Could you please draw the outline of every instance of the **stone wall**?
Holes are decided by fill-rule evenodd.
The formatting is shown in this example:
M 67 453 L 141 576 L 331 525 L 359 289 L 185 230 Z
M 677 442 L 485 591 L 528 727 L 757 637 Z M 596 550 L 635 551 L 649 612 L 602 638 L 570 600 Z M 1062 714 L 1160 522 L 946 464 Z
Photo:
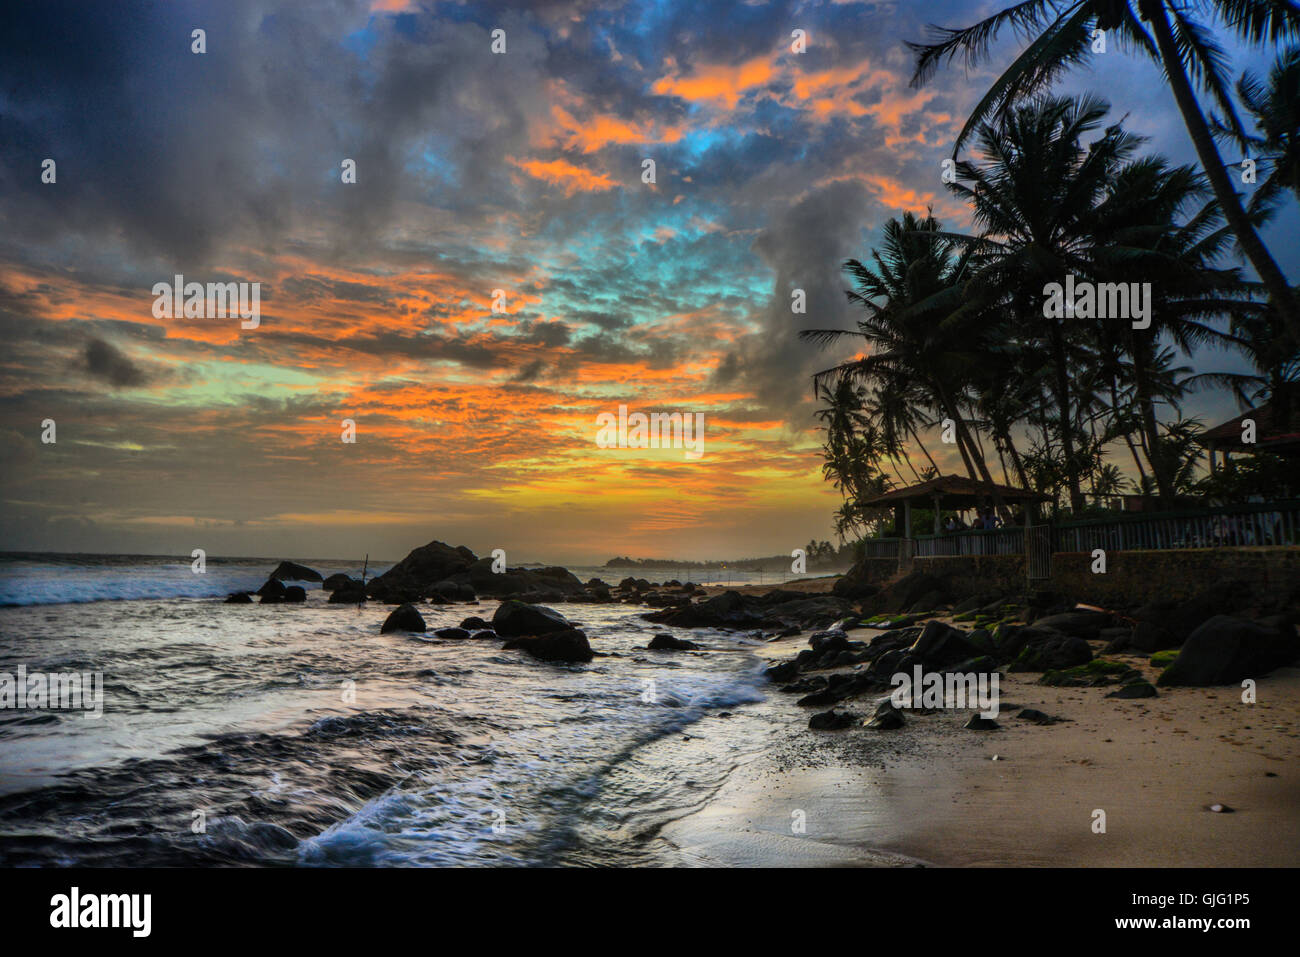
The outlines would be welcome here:
M 1093 559 L 1091 553 L 1053 553 L 1051 588 L 1069 598 L 1106 607 L 1135 606 L 1158 600 L 1185 600 L 1209 588 L 1237 583 L 1256 604 L 1282 606 L 1300 598 L 1300 548 L 1287 547 L 1225 548 L 1107 552 L 1107 572 L 1095 575 L 1091 570 Z

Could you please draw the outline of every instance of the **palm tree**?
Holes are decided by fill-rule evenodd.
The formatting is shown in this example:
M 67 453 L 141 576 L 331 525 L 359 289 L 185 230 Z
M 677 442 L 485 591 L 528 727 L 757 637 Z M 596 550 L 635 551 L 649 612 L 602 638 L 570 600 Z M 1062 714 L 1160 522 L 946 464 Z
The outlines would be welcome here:
M 1162 67 L 1206 176 L 1229 225 L 1294 337 L 1300 338 L 1300 308 L 1290 284 L 1260 238 L 1231 181 L 1193 83 L 1217 104 L 1230 131 L 1245 136 L 1232 100 L 1226 72 L 1227 56 L 1204 23 L 1195 20 L 1186 0 L 1022 0 L 970 27 L 955 29 L 931 26 L 936 42 L 907 44 L 917 56 L 912 86 L 924 84 L 942 64 L 960 56 L 969 69 L 989 59 L 991 45 L 1003 27 L 1010 27 L 1029 44 L 997 79 L 972 112 L 953 147 L 954 158 L 963 143 L 990 117 L 1005 116 L 1017 103 L 1046 89 L 1066 70 L 1087 58 L 1096 30 L 1117 32 L 1121 46 L 1147 57 Z M 1300 35 L 1300 7 L 1289 0 L 1203 0 L 1198 4 L 1247 43 L 1276 42 Z
M 1290 190 L 1300 200 L 1300 45 L 1281 53 L 1273 64 L 1266 82 L 1246 71 L 1237 83 L 1238 96 L 1253 119 L 1258 134 L 1238 136 L 1224 123 L 1215 121 L 1215 131 L 1236 140 L 1248 154 L 1254 150 L 1272 169 L 1256 191 L 1251 203 L 1251 211 L 1269 209 L 1284 190 Z
M 872 265 L 850 259 L 843 268 L 854 280 L 856 288 L 846 291 L 847 298 L 865 311 L 856 329 L 818 329 L 801 331 L 799 337 L 822 345 L 837 344 L 846 338 L 864 341 L 870 353 L 815 374 L 814 383 L 845 376 L 895 392 L 908 390 L 924 405 L 953 422 L 958 449 L 971 476 L 992 483 L 992 477 L 961 409 L 970 370 L 975 367 L 978 342 L 968 303 L 963 302 L 962 284 L 971 254 L 962 245 L 942 235 L 932 215 L 920 220 L 910 212 L 885 224 L 881 249 L 872 252 Z

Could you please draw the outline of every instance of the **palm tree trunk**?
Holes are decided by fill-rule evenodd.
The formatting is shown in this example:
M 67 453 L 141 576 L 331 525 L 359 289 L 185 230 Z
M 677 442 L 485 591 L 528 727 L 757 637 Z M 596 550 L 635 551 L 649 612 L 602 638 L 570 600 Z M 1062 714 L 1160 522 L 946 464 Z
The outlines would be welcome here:
M 1233 186 L 1179 56 L 1163 0 L 1140 0 L 1139 7 L 1142 18 L 1151 24 L 1164 68 L 1176 101 L 1204 171 L 1225 218 L 1267 290 L 1271 299 L 1292 335 L 1300 340 L 1300 318 L 1294 294 L 1282 271 L 1263 243 L 1245 211 Z
M 1054 371 L 1054 389 L 1058 410 L 1058 425 L 1070 495 L 1071 509 L 1076 516 L 1082 512 L 1083 500 L 1073 439 L 1073 419 L 1070 412 L 1069 370 L 1062 330 L 1059 323 L 1053 322 L 1051 328 L 1051 342 Z

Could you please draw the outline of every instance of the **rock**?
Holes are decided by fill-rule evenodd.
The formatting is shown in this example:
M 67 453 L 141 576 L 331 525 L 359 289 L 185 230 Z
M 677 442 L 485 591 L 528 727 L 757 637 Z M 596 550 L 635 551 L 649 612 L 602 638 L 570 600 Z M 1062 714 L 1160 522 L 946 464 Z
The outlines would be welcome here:
M 1181 644 L 1183 639 L 1159 624 L 1151 621 L 1138 621 L 1132 630 L 1131 637 L 1131 644 L 1133 648 L 1148 653 L 1175 648 Z
M 968 730 L 985 731 L 999 730 L 1000 726 L 996 720 L 990 719 L 977 713 L 972 715 L 963 728 Z
M 930 670 L 937 670 L 961 661 L 979 657 L 983 654 L 982 650 L 967 640 L 966 633 L 938 621 L 929 621 L 924 627 L 910 649 L 912 655 Z
M 287 586 L 284 591 L 283 600 L 290 603 L 300 603 L 305 602 L 307 597 L 305 589 L 301 586 Z
M 553 630 L 546 633 L 512 638 L 504 644 L 503 649 L 520 649 L 541 660 L 555 662 L 590 662 L 594 656 L 585 633 L 572 627 L 561 630 Z
M 950 598 L 950 589 L 947 581 L 927 572 L 916 570 L 883 588 L 864 602 L 864 609 L 869 608 L 875 612 L 901 613 L 909 610 L 917 605 L 923 598 L 942 603 Z
M 283 603 L 285 600 L 285 594 L 286 588 L 281 582 L 275 579 L 269 579 L 256 593 L 260 596 L 261 603 Z
M 492 625 L 497 634 L 507 638 L 573 630 L 573 625 L 563 615 L 548 607 L 530 604 L 516 600 L 507 600 L 502 602 L 494 614 Z
M 1158 697 L 1157 689 L 1146 680 L 1137 680 L 1124 684 L 1116 691 L 1109 693 L 1106 697 L 1110 698 L 1129 699 Z
M 462 628 L 450 627 L 437 630 L 433 634 L 439 638 L 453 640 L 465 640 L 471 637 L 470 632 Z
M 1161 686 L 1189 685 L 1194 686 L 1234 684 L 1245 678 L 1257 678 L 1278 667 L 1294 661 L 1300 653 L 1293 627 L 1288 634 L 1262 624 L 1226 615 L 1216 615 L 1197 628 L 1184 642 L 1177 658 L 1160 676 L 1157 683 Z
M 813 730 L 838 730 L 849 727 L 855 720 L 855 716 L 847 712 L 840 712 L 832 709 L 827 711 L 812 715 L 809 721 L 809 728 Z
M 891 698 L 886 698 L 878 704 L 872 717 L 865 722 L 865 726 L 877 730 L 891 730 L 901 728 L 905 723 L 904 715 L 894 704 Z
M 432 591 L 434 585 L 466 571 L 478 560 L 472 551 L 462 546 L 454 548 L 442 542 L 434 541 L 412 551 L 394 567 L 368 584 L 371 596 L 380 601 L 404 600 L 417 601 Z
M 449 602 L 475 602 L 477 597 L 474 589 L 470 584 L 445 579 L 435 583 L 430 592 L 439 594 Z
M 297 581 L 322 582 L 322 576 L 314 570 L 306 566 L 287 561 L 283 561 L 272 571 L 270 578 L 281 581 Z
M 1011 647 L 1018 646 L 1019 650 L 1010 666 L 1009 671 L 1038 671 L 1061 670 L 1086 663 L 1094 657 L 1087 641 L 1082 638 L 1042 628 L 1036 624 L 1019 629 L 1012 642 Z M 999 646 L 999 652 L 1003 652 L 1007 645 Z
M 235 604 L 252 604 L 252 598 L 250 594 L 246 592 L 234 592 L 229 594 L 224 603 Z
M 499 637 L 493 630 L 482 630 L 474 633 L 470 636 L 472 640 L 497 640 Z
M 670 634 L 663 633 L 654 635 L 647 647 L 650 650 L 696 650 L 700 647 L 693 642 L 677 638 Z
M 355 585 L 360 585 L 360 582 L 343 573 L 336 573 L 325 578 L 322 584 L 322 589 L 326 591 L 333 591 L 343 587 Z
M 459 627 L 468 630 L 482 630 L 492 628 L 491 624 L 480 617 L 476 616 L 469 616 L 460 623 Z
M 1136 621 L 1151 623 L 1170 636 L 1171 643 L 1159 648 L 1144 648 L 1141 650 L 1152 651 L 1179 646 L 1200 626 L 1214 616 L 1234 613 L 1244 609 L 1254 591 L 1250 585 L 1241 582 L 1223 581 L 1209 587 L 1186 599 L 1155 601 L 1140 608 L 1134 614 Z
M 329 603 L 361 604 L 367 599 L 366 589 L 359 580 L 351 580 L 346 584 L 340 586 L 333 591 L 328 600 Z
M 833 585 L 831 594 L 836 597 L 851 600 L 865 598 L 876 594 L 881 590 L 879 585 L 869 581 L 869 566 L 866 562 L 860 561 L 851 566 Z
M 791 660 L 768 668 L 764 674 L 769 680 L 776 683 L 785 683 L 793 681 L 798 677 L 799 669 L 797 661 Z
M 1082 609 L 1037 618 L 1034 623 L 1034 628 L 1044 628 L 1087 640 L 1098 639 L 1101 629 L 1111 624 L 1112 617 L 1109 613 Z
M 414 606 L 410 604 L 403 604 L 390 613 L 381 628 L 381 633 L 389 633 L 395 631 L 422 632 L 426 631 L 426 623 Z
M 1103 654 L 1116 654 L 1128 650 L 1132 645 L 1133 628 L 1125 626 L 1126 627 L 1117 627 L 1103 628 L 1099 634 L 1099 640 L 1108 642 L 1103 649 Z
M 1020 710 L 1016 717 L 1019 719 L 1026 720 L 1038 725 L 1048 725 L 1057 723 L 1060 719 L 1033 708 L 1025 708 Z
M 820 654 L 829 651 L 840 651 L 849 649 L 849 640 L 847 634 L 841 630 L 830 630 L 815 633 L 810 636 L 809 643 L 812 650 Z

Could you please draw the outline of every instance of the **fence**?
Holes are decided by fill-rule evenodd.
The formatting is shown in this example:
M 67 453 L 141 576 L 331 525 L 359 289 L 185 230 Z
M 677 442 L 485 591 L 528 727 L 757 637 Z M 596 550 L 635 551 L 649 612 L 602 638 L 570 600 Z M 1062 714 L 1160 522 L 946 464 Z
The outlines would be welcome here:
M 994 530 L 973 530 L 938 536 L 916 536 L 916 558 L 970 555 L 1009 555 L 1024 553 L 1025 532 L 1022 527 Z
M 1300 544 L 1300 502 L 1291 501 L 1182 511 L 1146 515 L 1136 514 L 1057 524 L 1055 531 L 1054 551 L 1083 552 L 1100 548 L 1108 551 L 1290 545 Z
M 1300 500 L 1252 505 L 1229 506 L 1151 514 L 1135 513 L 1064 522 L 1050 526 L 1036 526 L 1031 534 L 1050 537 L 1050 552 L 1089 552 L 1098 548 L 1110 551 L 1294 545 L 1300 544 Z M 972 530 L 937 536 L 917 536 L 913 541 L 915 558 L 973 555 L 1016 555 L 1025 553 L 1026 531 L 1019 527 L 987 531 Z M 900 554 L 896 538 L 865 541 L 866 557 L 889 557 Z M 1039 541 L 1039 551 L 1049 546 Z

